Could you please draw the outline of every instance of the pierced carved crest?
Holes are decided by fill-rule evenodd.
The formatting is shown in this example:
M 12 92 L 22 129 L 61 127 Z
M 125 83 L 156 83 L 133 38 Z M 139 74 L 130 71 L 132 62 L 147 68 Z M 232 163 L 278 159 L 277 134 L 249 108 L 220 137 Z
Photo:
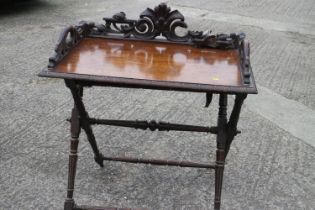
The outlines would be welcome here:
M 125 13 L 123 12 L 116 13 L 112 18 L 103 18 L 105 25 L 96 25 L 95 30 L 91 32 L 95 35 L 117 34 L 121 34 L 125 37 L 133 37 L 141 39 L 153 39 L 160 35 L 166 38 L 167 40 L 177 42 L 191 42 L 199 46 L 215 48 L 237 48 L 240 46 L 240 42 L 245 38 L 245 34 L 242 33 L 238 34 L 219 34 L 215 35 L 210 32 L 212 31 L 187 31 L 186 35 L 181 36 L 177 35 L 175 29 L 178 27 L 187 28 L 184 16 L 177 10 L 173 10 L 164 3 L 161 3 L 153 9 L 148 8 L 141 13 L 138 20 L 127 19 Z

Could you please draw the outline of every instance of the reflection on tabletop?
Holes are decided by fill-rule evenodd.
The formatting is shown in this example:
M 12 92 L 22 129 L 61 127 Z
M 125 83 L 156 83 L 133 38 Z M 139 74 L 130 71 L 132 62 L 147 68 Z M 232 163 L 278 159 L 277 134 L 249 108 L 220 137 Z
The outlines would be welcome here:
M 223 50 L 203 48 L 199 48 L 189 45 L 183 45 L 164 43 L 137 41 L 129 41 L 109 39 L 84 39 L 61 62 L 57 66 L 54 71 L 58 72 L 106 76 L 165 81 L 170 81 L 222 85 L 229 85 L 236 86 L 241 85 L 241 81 L 239 65 L 239 55 L 237 50 Z

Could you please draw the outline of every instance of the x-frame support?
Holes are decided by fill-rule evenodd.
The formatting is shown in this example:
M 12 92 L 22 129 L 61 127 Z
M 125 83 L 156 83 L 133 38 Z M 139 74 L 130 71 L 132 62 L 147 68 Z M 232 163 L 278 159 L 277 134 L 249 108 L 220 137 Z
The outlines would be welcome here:
M 192 128 L 200 132 L 210 132 L 211 128 L 212 128 L 213 133 L 217 134 L 217 141 L 216 160 L 214 165 L 187 162 L 183 162 L 159 160 L 146 159 L 128 158 L 116 158 L 103 156 L 99 151 L 91 125 L 92 124 L 84 105 L 82 100 L 83 92 L 83 86 L 77 83 L 73 80 L 69 80 L 65 79 L 66 86 L 70 89 L 74 100 L 74 106 L 71 117 L 71 136 L 70 145 L 69 164 L 68 181 L 67 196 L 63 210 L 90 209 L 106 210 L 106 208 L 88 207 L 82 207 L 76 206 L 73 197 L 76 169 L 78 144 L 81 127 L 85 132 L 94 153 L 94 159 L 102 168 L 104 160 L 118 161 L 134 163 L 146 163 L 158 165 L 165 165 L 187 167 L 208 168 L 215 169 L 215 190 L 214 209 L 219 210 L 221 203 L 221 196 L 225 159 L 229 151 L 231 143 L 238 132 L 237 130 L 237 126 L 242 105 L 247 95 L 248 94 L 236 94 L 235 101 L 229 120 L 227 120 L 227 101 L 228 99 L 227 94 L 221 93 L 219 99 L 219 109 L 217 126 L 214 130 L 212 126 L 206 131 L 205 127 L 201 128 L 197 126 L 188 126 L 188 130 Z M 131 126 L 123 126 L 127 128 Z

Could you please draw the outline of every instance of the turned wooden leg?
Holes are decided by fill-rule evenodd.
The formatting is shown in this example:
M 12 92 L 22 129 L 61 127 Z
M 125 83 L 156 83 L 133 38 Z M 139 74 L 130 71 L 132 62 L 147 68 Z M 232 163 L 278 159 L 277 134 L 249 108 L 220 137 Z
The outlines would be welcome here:
M 218 123 L 217 144 L 216 158 L 215 177 L 215 193 L 214 208 L 215 210 L 219 210 L 220 209 L 221 201 L 221 194 L 222 188 L 223 178 L 225 159 L 225 148 L 227 132 L 227 95 L 225 94 L 220 94 L 219 105 Z
M 74 188 L 76 171 L 77 159 L 77 152 L 79 140 L 80 130 L 80 123 L 77 109 L 73 108 L 72 112 L 71 123 L 71 138 L 70 143 L 69 164 L 68 178 L 67 197 L 64 206 L 64 210 L 73 210 L 75 206 L 75 203 L 73 197 Z
M 221 201 L 221 194 L 223 181 L 224 167 L 224 150 L 222 149 L 217 149 L 216 154 L 216 160 L 215 179 L 215 195 L 214 208 L 215 210 L 219 210 L 220 209 Z
M 97 164 L 98 163 L 101 167 L 105 166 L 103 164 L 103 156 L 99 151 L 97 144 L 91 125 L 89 121 L 89 117 L 82 100 L 83 92 L 83 87 L 76 85 L 74 81 L 70 80 L 65 80 L 66 86 L 70 89 L 76 106 L 80 117 L 81 126 L 85 132 L 87 136 L 87 138 L 91 146 L 94 153 L 94 158 Z

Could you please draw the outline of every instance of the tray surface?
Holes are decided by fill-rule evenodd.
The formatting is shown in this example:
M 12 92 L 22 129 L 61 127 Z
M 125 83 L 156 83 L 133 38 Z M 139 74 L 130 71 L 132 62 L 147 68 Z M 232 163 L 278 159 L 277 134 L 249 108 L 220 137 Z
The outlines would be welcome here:
M 243 86 L 242 82 L 239 53 L 237 50 L 225 50 L 205 48 L 200 48 L 193 46 L 170 43 L 112 39 L 96 38 L 84 38 L 78 45 L 74 47 L 66 57 L 64 57 L 58 65 L 49 71 L 57 73 L 64 73 L 125 78 L 160 81 L 190 83 L 216 85 L 229 86 Z

